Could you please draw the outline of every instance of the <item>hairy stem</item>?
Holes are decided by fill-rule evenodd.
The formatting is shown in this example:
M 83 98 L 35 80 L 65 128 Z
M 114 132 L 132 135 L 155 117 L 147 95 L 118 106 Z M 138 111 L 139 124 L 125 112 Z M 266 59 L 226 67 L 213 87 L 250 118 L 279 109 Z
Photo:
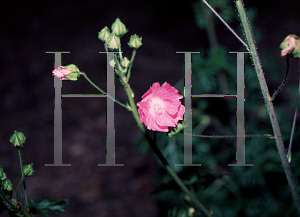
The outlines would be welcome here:
M 250 28 L 246 15 L 242 0 L 236 0 L 236 4 L 242 23 L 250 49 L 252 57 L 252 61 L 253 61 L 258 78 L 260 84 L 264 99 L 270 118 L 274 133 L 277 149 L 279 153 L 283 168 L 293 197 L 296 208 L 300 217 L 300 202 L 297 189 L 290 166 L 286 157 L 284 145 L 281 134 L 280 129 L 275 112 L 270 96 L 268 89 L 259 58 L 255 45 L 254 40 Z

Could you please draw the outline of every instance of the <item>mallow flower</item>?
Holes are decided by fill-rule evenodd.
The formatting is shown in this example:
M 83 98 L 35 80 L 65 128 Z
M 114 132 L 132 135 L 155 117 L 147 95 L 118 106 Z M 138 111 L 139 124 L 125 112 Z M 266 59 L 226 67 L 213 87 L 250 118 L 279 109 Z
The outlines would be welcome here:
M 137 105 L 139 107 L 138 112 L 140 116 L 140 120 L 141 124 L 145 124 L 147 129 L 155 131 L 168 132 L 168 127 L 175 127 L 178 123 L 179 120 L 183 120 L 183 116 L 185 109 L 180 100 L 183 96 L 179 94 L 177 90 L 172 86 L 166 82 L 162 86 L 157 82 L 152 84 L 152 86 L 142 97 L 142 101 L 138 102 Z

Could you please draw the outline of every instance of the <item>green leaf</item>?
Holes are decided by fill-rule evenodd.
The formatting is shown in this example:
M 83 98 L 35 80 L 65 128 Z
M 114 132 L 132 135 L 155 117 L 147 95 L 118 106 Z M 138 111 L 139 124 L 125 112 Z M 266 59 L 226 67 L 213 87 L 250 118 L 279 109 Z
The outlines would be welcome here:
M 45 199 L 45 200 L 38 202 L 33 201 L 35 200 L 31 200 L 28 206 L 30 210 L 31 213 L 40 213 L 47 217 L 48 217 L 48 211 L 51 211 L 55 213 L 60 212 L 65 212 L 64 208 L 69 205 L 69 203 L 68 199 L 56 200 L 49 200 Z
M 179 133 L 185 128 L 183 120 L 180 120 L 177 125 L 176 127 L 169 127 L 169 131 L 168 136 L 171 137 Z

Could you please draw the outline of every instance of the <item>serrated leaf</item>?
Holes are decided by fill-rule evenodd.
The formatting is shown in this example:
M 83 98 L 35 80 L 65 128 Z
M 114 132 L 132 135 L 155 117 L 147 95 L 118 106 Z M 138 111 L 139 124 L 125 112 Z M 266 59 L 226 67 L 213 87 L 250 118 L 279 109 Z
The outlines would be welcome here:
M 38 202 L 33 201 L 35 200 L 31 200 L 28 206 L 30 210 L 31 213 L 41 213 L 45 216 L 48 217 L 48 211 L 51 211 L 55 213 L 60 212 L 65 212 L 64 208 L 69 205 L 69 201 L 67 199 L 57 200 L 49 200 L 45 199 L 45 200 Z

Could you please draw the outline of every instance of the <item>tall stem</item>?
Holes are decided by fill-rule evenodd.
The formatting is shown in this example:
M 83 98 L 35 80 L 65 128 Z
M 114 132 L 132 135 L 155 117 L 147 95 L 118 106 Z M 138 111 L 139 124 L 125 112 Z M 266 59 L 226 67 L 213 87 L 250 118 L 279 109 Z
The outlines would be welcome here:
M 20 148 L 18 148 L 18 152 L 20 164 L 22 179 L 23 179 L 24 193 L 26 205 L 27 208 L 28 206 L 27 195 L 26 190 L 26 186 L 23 172 L 23 168 L 21 156 Z
M 276 144 L 287 180 L 293 197 L 296 208 L 300 217 L 300 202 L 298 192 L 288 160 L 286 156 L 284 145 L 281 134 L 280 129 L 275 112 L 272 102 L 270 100 L 270 96 L 266 82 L 258 55 L 256 49 L 253 37 L 250 28 L 246 15 L 242 0 L 236 0 L 236 4 L 242 23 L 251 52 L 252 58 L 263 95 L 264 99 L 270 118 L 274 133 L 275 137 Z
M 129 84 L 128 83 L 125 87 L 128 97 L 132 111 L 134 117 L 139 127 L 143 133 L 149 144 L 163 165 L 167 170 L 169 173 L 177 183 L 183 190 L 184 192 L 190 196 L 197 205 L 208 217 L 212 217 L 212 215 L 202 203 L 196 198 L 194 194 L 191 193 L 187 187 L 171 167 L 160 151 L 156 144 L 155 140 L 153 140 L 149 134 L 144 126 L 140 122 L 140 120 L 138 112 L 135 103 L 131 94 L 131 92 Z
M 131 69 L 133 62 L 134 59 L 136 54 L 136 50 L 133 50 L 132 56 L 130 61 L 130 65 L 128 71 L 127 78 L 127 82 L 129 82 L 130 77 L 131 73 Z

